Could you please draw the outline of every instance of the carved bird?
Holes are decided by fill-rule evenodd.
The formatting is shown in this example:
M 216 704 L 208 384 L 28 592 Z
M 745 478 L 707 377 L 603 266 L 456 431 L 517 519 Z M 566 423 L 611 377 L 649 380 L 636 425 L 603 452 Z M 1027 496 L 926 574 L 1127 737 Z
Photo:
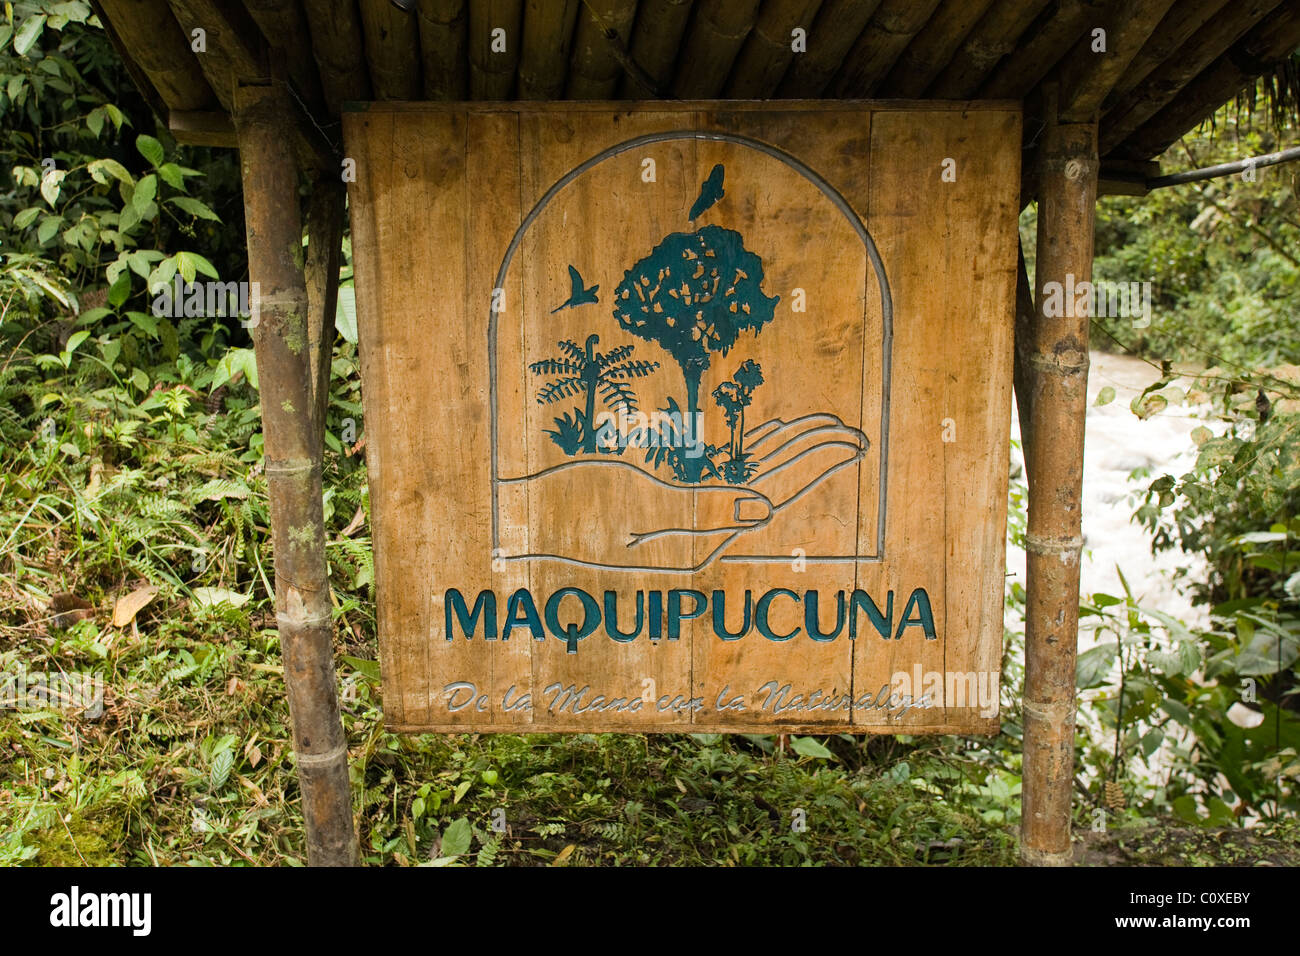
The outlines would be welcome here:
M 724 168 L 722 164 L 716 164 L 702 185 L 699 195 L 689 212 L 689 219 L 693 221 L 724 196 L 723 182 L 724 176 Z
M 568 269 L 571 285 L 571 293 L 569 299 L 555 309 L 551 310 L 551 315 L 566 308 L 571 308 L 579 305 L 599 302 L 596 293 L 600 286 L 594 285 L 584 288 L 584 281 L 577 269 L 569 264 Z

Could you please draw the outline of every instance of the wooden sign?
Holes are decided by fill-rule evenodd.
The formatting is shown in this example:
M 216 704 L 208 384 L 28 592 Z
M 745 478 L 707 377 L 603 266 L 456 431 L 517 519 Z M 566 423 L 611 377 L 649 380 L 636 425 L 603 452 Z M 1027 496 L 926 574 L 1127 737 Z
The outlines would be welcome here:
M 1012 337 L 1021 138 L 1018 104 L 765 103 L 761 104 L 378 104 L 343 116 L 347 157 L 356 161 L 351 203 L 385 714 L 398 731 L 706 731 L 995 732 L 1001 652 Z

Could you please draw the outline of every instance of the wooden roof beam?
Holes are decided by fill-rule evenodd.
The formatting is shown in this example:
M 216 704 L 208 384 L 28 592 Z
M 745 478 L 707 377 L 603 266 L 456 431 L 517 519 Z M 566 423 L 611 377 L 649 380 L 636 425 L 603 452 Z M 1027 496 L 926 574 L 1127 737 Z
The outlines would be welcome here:
M 1290 55 L 1300 44 L 1300 0 L 1288 0 L 1274 14 L 1255 26 L 1243 39 L 1182 90 L 1173 102 L 1129 138 L 1117 152 L 1137 158 L 1159 155 L 1188 131 L 1198 125 L 1221 104 Z
M 993 0 L 945 0 L 919 34 L 904 50 L 898 61 L 879 87 L 878 94 L 886 97 L 917 98 L 937 78 L 954 57 L 960 45 L 992 5 Z
M 903 51 L 929 21 L 940 0 L 883 0 L 850 51 L 828 88 L 830 95 L 842 98 L 870 97 L 898 60 Z
M 417 12 L 419 31 L 419 43 L 422 60 L 422 86 L 424 99 L 439 101 L 458 101 L 466 99 L 468 94 L 468 17 L 465 7 L 465 0 L 420 0 Z
M 807 52 L 796 56 L 778 86 L 775 95 L 785 98 L 811 98 L 819 96 L 830 82 L 854 43 L 863 32 L 881 0 L 824 0 L 813 23 L 809 36 Z
M 1058 72 L 1060 117 L 1063 122 L 1081 122 L 1098 114 L 1103 101 L 1174 3 L 1174 0 L 1116 0 L 1099 28 L 1104 31 L 1099 38 L 1089 28 L 1061 63 Z M 1100 52 L 1096 48 L 1099 40 L 1104 46 Z
M 287 71 L 298 94 L 318 112 L 323 103 L 321 84 L 315 61 L 312 54 L 309 28 L 298 0 L 243 0 L 248 12 L 269 46 L 276 49 L 275 56 L 284 58 Z
M 302 0 L 312 41 L 312 49 L 317 63 L 327 109 L 331 115 L 338 115 L 344 101 L 365 101 L 371 98 L 369 76 L 361 46 L 357 41 L 362 31 L 360 18 L 354 0 Z
M 687 26 L 691 10 L 691 0 L 641 0 L 632 34 L 631 59 L 647 78 L 653 81 L 655 90 L 644 89 L 644 82 L 634 73 L 626 74 L 621 88 L 621 96 L 629 98 L 663 97 L 669 85 L 673 64 Z
M 1017 43 L 1015 49 L 998 64 L 993 73 L 979 88 L 980 98 L 1021 98 L 1038 85 L 1072 48 L 1081 35 L 1102 24 L 1109 0 L 1054 0 Z
M 570 100 L 602 100 L 615 98 L 631 38 L 637 5 L 636 0 L 586 0 L 579 13 L 566 94 Z
M 1102 155 L 1106 155 L 1171 102 L 1185 86 L 1203 71 L 1278 5 L 1278 0 L 1235 0 L 1208 21 L 1160 67 L 1104 116 L 1100 131 Z
M 924 92 L 927 97 L 945 99 L 966 99 L 974 96 L 985 79 L 1003 58 L 1015 49 L 1017 41 L 1033 24 L 1051 0 L 996 0 L 995 4 L 979 21 L 963 41 L 952 59 Z
M 261 78 L 268 76 L 268 61 L 263 37 L 244 6 L 234 0 L 168 0 L 176 20 L 186 36 L 193 37 L 195 30 L 203 30 L 205 52 L 196 53 L 198 63 L 222 106 L 229 113 L 233 111 L 234 87 L 239 80 Z
M 470 4 L 469 33 L 470 95 L 475 100 L 505 100 L 510 98 L 515 84 L 515 76 L 522 44 L 522 0 L 478 0 Z
M 527 0 L 524 11 L 523 42 L 518 71 L 518 98 L 522 100 L 552 100 L 561 98 L 564 90 L 570 52 L 580 5 L 579 0 Z
M 220 105 L 215 93 L 205 77 L 190 47 L 189 38 L 176 21 L 166 0 L 100 0 L 95 5 L 106 30 L 121 54 L 141 91 L 163 117 L 173 110 L 212 110 Z
M 796 54 L 792 48 L 794 29 L 803 28 L 805 45 L 822 0 L 768 0 L 762 7 L 754 26 L 733 66 L 724 89 L 725 97 L 733 99 L 763 99 L 771 97 Z
M 389 0 L 359 0 L 365 52 L 374 96 L 379 100 L 418 100 L 422 93 L 419 27 L 413 10 L 407 11 L 400 9 Z
M 692 21 L 679 55 L 672 89 L 674 96 L 684 99 L 705 99 L 717 97 L 721 92 L 737 56 L 755 24 L 759 0 L 698 0 Z
M 1177 0 L 1174 6 L 1159 23 L 1151 36 L 1121 75 L 1102 105 L 1103 112 L 1107 112 L 1123 97 L 1145 79 L 1155 69 L 1163 64 L 1213 16 L 1232 0 Z

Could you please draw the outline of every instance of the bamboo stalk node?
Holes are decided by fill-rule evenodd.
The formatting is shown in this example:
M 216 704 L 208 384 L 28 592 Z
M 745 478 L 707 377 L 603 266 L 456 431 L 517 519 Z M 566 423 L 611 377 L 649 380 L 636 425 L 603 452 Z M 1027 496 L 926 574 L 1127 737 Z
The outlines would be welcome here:
M 1078 536 L 1064 537 L 1046 537 L 1031 532 L 1025 534 L 1025 551 L 1040 555 L 1059 555 L 1063 557 L 1073 557 L 1077 559 L 1081 552 L 1083 545 L 1083 538 Z
M 1044 851 L 1022 846 L 1021 851 L 1021 859 L 1023 864 L 1027 866 L 1051 866 L 1064 867 L 1073 865 L 1073 851 L 1059 852 Z
M 1033 700 L 1022 699 L 1022 710 L 1026 718 L 1042 721 L 1051 725 L 1058 726 L 1074 723 L 1076 714 L 1076 705 L 1073 698 L 1056 701 Z
M 306 753 L 296 750 L 294 751 L 296 760 L 300 767 L 305 766 L 309 767 L 325 765 L 345 758 L 347 754 L 347 745 L 344 741 L 327 752 L 319 754 Z
M 1031 353 L 1026 357 L 1029 364 L 1035 371 L 1065 375 L 1070 375 L 1088 372 L 1090 361 L 1086 352 L 1078 350 L 1065 350 L 1050 357 L 1037 353 Z M 1072 361 L 1067 360 L 1066 356 L 1069 351 L 1074 351 L 1077 357 Z
M 319 627 L 333 624 L 332 612 L 321 615 L 292 614 L 284 612 L 277 612 L 276 617 L 277 627 L 301 627 L 306 628 Z
M 274 460 L 266 459 L 264 468 L 264 472 L 268 474 L 285 475 L 292 475 L 312 472 L 319 469 L 319 462 L 304 458 L 300 459 Z

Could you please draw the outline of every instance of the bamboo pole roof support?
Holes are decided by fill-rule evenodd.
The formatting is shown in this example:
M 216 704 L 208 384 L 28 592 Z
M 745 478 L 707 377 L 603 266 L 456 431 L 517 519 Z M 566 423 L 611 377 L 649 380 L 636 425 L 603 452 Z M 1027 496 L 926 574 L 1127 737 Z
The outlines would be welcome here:
M 614 98 L 623 72 L 623 61 L 630 38 L 637 7 L 636 0 L 587 0 L 579 13 L 566 94 L 570 100 L 601 100 Z
M 561 98 L 563 94 L 571 46 L 580 5 L 579 0 L 528 0 L 524 11 L 523 42 L 518 72 L 518 98 L 528 100 L 552 100 Z
M 838 97 L 866 97 L 871 95 L 893 67 L 911 41 L 925 26 L 938 4 L 939 0 L 885 0 L 879 7 L 854 45 L 829 87 L 831 95 Z
M 723 96 L 733 99 L 754 99 L 771 97 L 796 54 L 793 48 L 793 30 L 803 28 L 806 40 L 822 0 L 768 0 L 761 8 L 753 28 L 733 66 Z
M 522 41 L 522 0 L 480 0 L 470 5 L 469 30 L 470 92 L 474 100 L 508 100 L 514 88 L 515 77 Z
M 1174 0 L 1127 0 L 1120 6 L 1112 8 L 1102 22 L 1084 34 L 1061 62 L 1058 72 L 1061 118 L 1068 122 L 1083 121 L 1098 113 L 1105 97 L 1113 88 L 1173 4 Z M 1103 30 L 1100 39 L 1105 47 L 1097 51 L 1097 38 L 1092 34 L 1095 29 Z
M 318 295 L 310 297 L 301 242 L 303 224 L 298 202 L 298 168 L 291 139 L 283 132 L 293 121 L 293 103 L 282 81 L 235 87 L 235 120 L 240 145 L 250 277 L 258 286 L 258 320 L 252 330 L 260 381 L 266 471 L 271 510 L 277 616 L 306 829 L 308 862 L 313 865 L 356 865 L 357 859 L 345 739 L 341 723 L 333 651 L 333 626 L 325 555 L 321 473 L 323 397 L 328 349 L 325 312 L 333 293 L 320 294 L 337 280 L 326 264 L 340 240 L 342 202 L 323 196 L 313 204 L 311 248 L 317 264 L 309 269 Z
M 165 0 L 99 0 L 96 6 L 106 30 L 119 48 L 125 65 L 134 74 L 137 65 L 150 82 L 137 84 L 146 97 L 155 90 L 162 103 L 162 116 L 172 110 L 189 111 L 208 111 L 218 106 L 218 100 L 191 52 L 189 39 L 175 19 Z M 152 103 L 156 110 L 160 104 Z
M 818 12 L 808 38 L 808 51 L 795 58 L 777 88 L 777 96 L 784 98 L 806 98 L 819 96 L 838 70 L 850 48 L 862 33 L 881 0 L 825 0 Z
M 1099 167 L 1096 122 L 1064 124 L 1058 122 L 1055 96 L 1048 94 L 1045 112 L 1050 119 L 1042 133 L 1036 157 L 1038 204 L 1035 313 L 1021 352 L 1021 426 L 1029 418 L 1025 456 L 1029 495 L 1027 542 L 1027 584 L 1021 858 L 1028 865 L 1068 865 L 1072 860 L 1070 835 L 1076 700 L 1075 667 L 1076 663 L 1081 536 L 1081 495 L 1088 364 L 1089 317 L 1086 297 L 1072 300 L 1074 288 L 1091 277 L 1095 204 Z M 1070 307 L 1059 310 L 1046 307 L 1064 295 Z
M 1083 30 L 1093 25 L 1102 26 L 1107 0 L 1056 0 L 1016 43 L 1016 48 L 998 63 L 992 74 L 979 89 L 979 97 L 992 99 L 1025 97 L 1070 50 Z
M 370 99 L 370 83 L 360 44 L 355 41 L 361 36 L 361 24 L 355 2 L 338 2 L 334 0 L 302 0 L 310 30 L 314 54 L 317 61 L 326 103 L 332 115 L 338 115 L 343 101 L 360 101 Z
M 885 97 L 916 98 L 937 78 L 953 58 L 959 46 L 992 4 L 992 0 L 946 0 L 903 53 L 878 90 L 878 94 Z
M 419 27 L 419 42 L 422 60 L 423 91 L 425 99 L 440 101 L 465 100 L 468 89 L 468 76 L 465 68 L 468 31 L 468 17 L 463 0 L 421 0 L 417 12 Z
M 672 68 L 691 14 L 691 0 L 640 0 L 630 50 L 632 60 L 653 82 L 657 92 L 643 89 L 635 74 L 626 74 L 621 89 L 623 98 L 643 98 L 653 95 L 662 96 L 672 77 Z
M 1113 105 L 1125 96 L 1171 56 L 1213 16 L 1231 0 L 1181 0 L 1163 18 L 1103 102 L 1103 112 L 1109 111 Z
M 735 60 L 753 27 L 759 0 L 698 0 L 690 27 L 677 60 L 677 75 L 672 87 L 673 94 L 680 99 L 710 99 L 719 95 Z
M 1003 58 L 1014 50 L 1019 37 L 1029 29 L 1034 21 L 1047 5 L 1050 0 L 999 0 L 969 33 L 948 65 L 925 92 L 927 97 L 961 99 L 972 97 L 981 84 Z
M 419 39 L 419 28 L 414 11 L 403 11 L 388 0 L 361 0 L 360 7 L 366 57 L 376 98 L 383 100 L 413 100 L 419 98 L 422 90 Z
M 1155 116 L 1189 83 L 1278 5 L 1278 0 L 1235 0 L 1203 26 L 1164 63 L 1105 115 L 1101 148 L 1105 155 L 1126 140 L 1129 135 Z

